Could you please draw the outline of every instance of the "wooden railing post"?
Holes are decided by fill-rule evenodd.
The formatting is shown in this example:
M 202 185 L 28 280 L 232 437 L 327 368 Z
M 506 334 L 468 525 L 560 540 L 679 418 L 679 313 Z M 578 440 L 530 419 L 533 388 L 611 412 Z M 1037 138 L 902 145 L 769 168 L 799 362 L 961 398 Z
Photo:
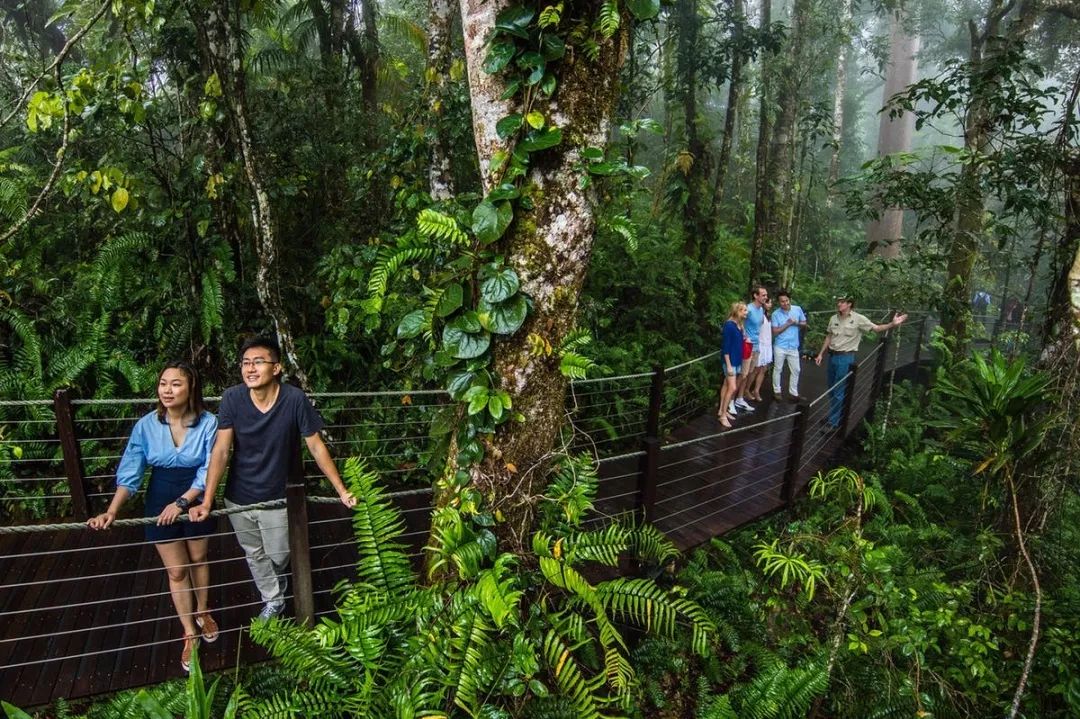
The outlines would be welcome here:
M 648 412 L 643 443 L 644 455 L 641 462 L 638 489 L 638 513 L 642 521 L 653 521 L 655 512 L 661 438 L 661 429 L 660 425 L 665 369 L 660 365 L 654 367 L 650 391 Z
M 286 501 L 292 581 L 295 617 L 298 622 L 309 627 L 313 626 L 314 618 L 314 596 L 308 528 L 308 516 L 305 484 L 301 481 L 289 483 L 286 488 Z
M 793 423 L 787 466 L 784 474 L 781 495 L 782 502 L 786 505 L 790 505 L 794 495 L 794 489 L 798 480 L 798 476 L 801 466 L 809 414 L 809 403 L 805 400 L 800 400 Z
M 847 438 L 851 430 L 855 390 L 857 385 L 858 367 L 858 363 L 853 363 L 851 366 L 845 382 L 845 392 L 842 421 L 840 435 L 841 440 Z
M 925 334 L 928 316 L 924 315 L 920 322 L 916 340 L 916 343 L 913 364 L 917 366 L 919 363 L 921 358 L 922 346 L 925 340 Z
M 69 392 L 65 389 L 58 389 L 54 395 L 54 413 L 57 431 L 62 453 L 64 469 L 71 497 L 73 515 L 76 520 L 83 521 L 89 518 L 89 508 L 85 483 L 83 464 L 79 444 L 76 437 L 73 410 Z

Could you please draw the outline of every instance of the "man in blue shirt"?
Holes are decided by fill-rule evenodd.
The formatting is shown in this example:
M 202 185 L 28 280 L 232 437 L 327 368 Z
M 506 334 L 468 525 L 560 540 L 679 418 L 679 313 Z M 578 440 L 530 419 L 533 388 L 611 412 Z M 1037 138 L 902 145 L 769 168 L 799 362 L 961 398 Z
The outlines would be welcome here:
M 755 379 L 764 371 L 764 367 L 758 367 L 760 337 L 762 325 L 765 320 L 765 313 L 764 304 L 768 297 L 768 291 L 764 286 L 756 285 L 752 291 L 752 300 L 748 307 L 747 317 L 744 321 L 744 335 L 750 342 L 752 346 L 751 356 L 743 362 L 741 375 L 736 398 L 733 403 L 736 408 L 745 411 L 751 411 L 755 408 L 746 401 L 746 397 L 760 401 L 760 395 L 753 395 L 751 389 L 754 385 Z
M 779 308 L 774 311 L 771 319 L 774 343 L 774 362 L 772 380 L 774 396 L 779 399 L 782 395 L 782 373 L 785 362 L 790 372 L 788 390 L 790 398 L 795 401 L 799 399 L 800 356 L 799 352 L 800 330 L 807 326 L 807 318 L 801 307 L 792 304 L 789 292 L 781 289 L 778 294 Z

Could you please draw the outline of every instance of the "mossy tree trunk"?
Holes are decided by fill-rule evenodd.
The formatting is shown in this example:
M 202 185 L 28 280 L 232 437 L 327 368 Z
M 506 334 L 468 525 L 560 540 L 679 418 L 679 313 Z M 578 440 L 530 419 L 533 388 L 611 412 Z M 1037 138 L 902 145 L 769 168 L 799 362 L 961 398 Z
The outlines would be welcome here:
M 430 148 L 429 191 L 435 201 L 445 200 L 453 196 L 454 190 L 450 159 L 450 139 L 444 116 L 446 106 L 451 67 L 451 34 L 454 6 L 453 0 L 429 0 L 428 56 L 427 63 L 428 101 L 431 144 Z
M 982 237 L 985 200 L 983 177 L 986 171 L 982 158 L 990 145 L 998 118 L 994 117 L 991 108 L 990 95 L 997 91 L 1000 80 L 1001 64 L 997 59 L 1024 43 L 1041 8 L 1036 2 L 1011 3 L 1004 0 L 993 0 L 981 28 L 972 21 L 969 25 L 972 90 L 964 122 L 964 141 L 965 157 L 956 191 L 955 214 L 948 252 L 942 322 L 944 330 L 955 342 L 955 351 L 963 353 L 970 338 L 970 314 L 971 280 Z
M 505 520 L 499 526 L 500 541 L 511 551 L 527 547 L 539 494 L 544 489 L 547 470 L 564 417 L 568 379 L 560 372 L 558 357 L 530 354 L 527 338 L 535 333 L 557 347 L 575 326 L 579 295 L 588 267 L 594 240 L 596 195 L 592 187 L 581 189 L 581 151 L 588 147 L 602 147 L 606 143 L 618 91 L 619 70 L 627 51 L 626 29 L 630 19 L 624 15 L 620 30 L 602 45 L 598 61 L 588 61 L 584 52 L 568 52 L 556 67 L 557 91 L 541 112 L 562 130 L 562 144 L 533 156 L 524 189 L 534 202 L 530 211 L 520 208 L 499 248 L 520 277 L 522 289 L 534 303 L 525 324 L 514 336 L 497 341 L 494 347 L 494 371 L 500 385 L 512 395 L 515 409 L 525 420 L 504 424 L 492 439 L 482 464 L 474 471 L 474 483 Z M 494 129 L 498 120 L 516 109 L 500 97 L 505 89 L 503 81 L 482 71 L 487 33 L 497 14 L 513 4 L 507 0 L 461 0 L 461 7 L 475 139 L 484 187 L 489 190 L 497 180 L 490 169 L 492 154 L 503 146 Z M 594 17 L 601 3 L 594 0 L 567 5 L 563 17 Z

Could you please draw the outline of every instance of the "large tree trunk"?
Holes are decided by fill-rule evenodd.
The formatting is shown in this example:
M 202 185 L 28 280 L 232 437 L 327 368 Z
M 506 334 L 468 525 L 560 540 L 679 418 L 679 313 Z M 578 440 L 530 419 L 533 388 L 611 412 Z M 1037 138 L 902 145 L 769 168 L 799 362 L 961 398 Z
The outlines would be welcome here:
M 848 55 L 851 45 L 852 0 L 843 0 L 841 10 L 841 41 L 838 49 L 835 67 L 835 81 L 833 96 L 830 167 L 829 172 L 829 186 L 835 185 L 839 177 L 840 161 L 840 153 L 844 124 L 844 101 L 846 88 Z M 831 204 L 832 196 L 831 190 L 826 200 Z
M 919 37 L 911 35 L 905 27 L 905 17 L 901 14 L 893 14 L 891 20 L 889 54 L 881 106 L 886 106 L 892 97 L 905 91 L 915 80 L 917 69 L 917 55 L 920 45 Z M 880 218 L 871 222 L 867 229 L 867 240 L 869 251 L 885 258 L 895 258 L 899 256 L 903 219 L 903 208 L 890 207 L 884 209 Z M 911 113 L 902 113 L 895 118 L 883 110 L 880 114 L 877 154 L 879 158 L 894 153 L 911 151 L 915 116 Z
M 450 142 L 444 117 L 447 101 L 447 85 L 449 81 L 451 62 L 451 33 L 454 5 L 451 0 L 429 0 L 428 59 L 428 104 L 430 116 L 431 132 L 429 179 L 429 190 L 433 201 L 443 201 L 453 196 L 454 191 L 449 152 Z
M 982 158 L 990 143 L 996 118 L 992 116 L 987 93 L 993 93 L 999 79 L 1000 64 L 997 60 L 1001 55 L 1022 44 L 1034 23 L 1038 8 L 1035 3 L 1022 3 L 1014 17 L 1008 23 L 1002 22 L 1013 6 L 1005 0 L 994 0 L 989 9 L 984 27 L 980 32 L 974 22 L 970 23 L 972 91 L 965 119 L 964 136 L 965 159 L 956 190 L 956 211 L 948 253 L 943 309 L 943 329 L 955 343 L 955 351 L 963 352 L 970 335 L 970 315 L 971 279 L 982 235 L 985 200 L 982 188 Z
M 768 174 L 770 165 L 769 154 L 771 135 L 771 99 L 770 91 L 772 68 L 772 51 L 766 50 L 761 53 L 760 74 L 759 126 L 755 164 L 755 199 L 754 224 L 749 263 L 749 284 L 755 284 L 765 274 L 767 226 L 772 214 L 772 200 L 771 181 Z M 771 0 L 762 0 L 760 28 L 763 32 L 768 30 L 771 23 Z
M 676 78 L 682 103 L 685 151 L 689 156 L 689 162 L 678 162 L 679 171 L 683 173 L 687 191 L 687 199 L 682 214 L 684 236 L 683 251 L 693 271 L 690 281 L 690 302 L 694 308 L 700 325 L 707 329 L 708 288 L 706 277 L 707 256 L 716 233 L 711 208 L 711 153 L 702 138 L 698 101 L 698 68 L 700 56 L 698 0 L 678 0 L 676 7 L 678 41 Z
M 310 390 L 310 383 L 300 363 L 288 315 L 281 297 L 278 261 L 278 245 L 270 201 L 258 166 L 246 102 L 243 56 L 238 37 L 241 31 L 238 5 L 209 2 L 203 9 L 204 15 L 194 8 L 191 16 L 196 27 L 203 26 L 212 67 L 218 76 L 223 91 L 222 98 L 226 103 L 237 139 L 245 175 L 251 194 L 250 208 L 255 232 L 257 265 L 255 285 L 260 302 L 273 324 L 286 366 L 305 390 Z
M 583 53 L 570 53 L 557 65 L 558 89 L 544 113 L 562 128 L 563 144 L 535 155 L 527 179 L 536 199 L 532 210 L 519 210 L 501 246 L 520 277 L 522 290 L 532 298 L 533 306 L 524 326 L 513 336 L 494 344 L 494 367 L 500 386 L 512 394 L 515 410 L 524 414 L 524 421 L 506 423 L 495 435 L 482 464 L 474 474 L 474 483 L 506 520 L 499 525 L 500 542 L 512 550 L 528 546 L 539 491 L 543 488 L 547 464 L 563 420 L 567 380 L 560 372 L 557 359 L 532 356 L 525 339 L 534 332 L 557 346 L 575 325 L 578 297 L 590 259 L 595 227 L 594 190 L 579 188 L 581 149 L 605 145 L 618 92 L 618 73 L 626 51 L 626 15 L 621 28 L 614 38 L 602 44 L 599 60 L 591 63 Z M 495 14 L 512 5 L 513 0 L 460 0 L 477 150 L 485 189 L 495 182 L 490 169 L 492 153 L 502 145 L 495 132 L 495 123 L 510 110 L 508 101 L 498 99 L 505 89 L 503 79 L 482 72 L 487 30 L 493 26 Z M 591 2 L 581 9 L 591 17 L 600 3 Z
M 738 49 L 741 45 L 742 31 L 742 24 L 745 20 L 743 0 L 730 0 L 733 19 L 736 28 L 732 31 L 731 43 L 737 48 L 732 57 L 727 103 L 722 137 L 718 155 L 711 211 L 714 217 L 724 197 L 727 172 L 730 164 L 733 145 L 737 130 L 738 113 L 743 80 L 744 55 Z
M 793 202 L 792 192 L 796 123 L 800 109 L 801 79 L 800 65 L 808 10 L 808 0 L 794 0 L 791 27 L 783 59 L 772 72 L 775 97 L 768 100 L 777 106 L 775 124 L 772 128 L 763 176 L 758 183 L 760 214 L 755 212 L 754 240 L 751 261 L 751 282 L 777 283 L 782 279 L 784 272 L 784 260 L 791 252 L 791 233 Z M 762 165 L 758 164 L 758 173 L 762 176 Z M 766 247 L 766 243 L 772 243 L 773 247 Z M 759 163 L 761 158 L 759 143 Z

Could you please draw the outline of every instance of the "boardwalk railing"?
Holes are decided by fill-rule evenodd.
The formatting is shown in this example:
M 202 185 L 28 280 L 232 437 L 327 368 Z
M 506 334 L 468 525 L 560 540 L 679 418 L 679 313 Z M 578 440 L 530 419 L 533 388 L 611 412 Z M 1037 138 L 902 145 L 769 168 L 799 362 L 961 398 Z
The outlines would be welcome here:
M 80 520 L 103 509 L 112 493 L 115 467 L 133 422 L 152 407 L 150 401 L 75 399 L 60 391 L 52 401 L 0 402 L 3 456 L 0 460 L 0 498 L 5 514 L 0 543 L 0 698 L 29 707 L 62 698 L 84 697 L 159 681 L 179 675 L 180 632 L 159 558 L 138 526 L 95 532 L 82 528 L 40 532 L 35 524 L 60 518 Z M 685 549 L 786 505 L 858 426 L 895 375 L 922 357 L 932 320 L 920 314 L 861 353 L 853 371 L 833 387 L 824 387 L 824 368 L 804 367 L 802 393 L 817 397 L 795 404 L 771 403 L 723 433 L 714 416 L 721 373 L 718 353 L 649 372 L 574 382 L 568 397 L 568 447 L 595 455 L 601 477 L 593 524 L 630 512 L 647 518 Z M 382 475 L 407 523 L 405 538 L 418 560 L 427 535 L 431 495 L 426 466 L 449 409 L 447 394 L 438 391 L 321 393 L 314 396 L 327 423 L 327 440 L 336 456 L 361 455 Z M 334 586 L 351 576 L 356 561 L 349 511 L 326 495 L 327 486 L 309 460 L 288 491 L 291 561 L 289 595 L 294 616 L 309 621 L 334 612 Z M 219 644 L 204 646 L 203 665 L 211 670 L 265 658 L 261 650 L 241 638 L 260 602 L 226 517 L 218 517 L 210 541 L 210 605 L 223 629 Z M 845 389 L 841 421 L 834 427 L 829 414 L 839 389 Z

